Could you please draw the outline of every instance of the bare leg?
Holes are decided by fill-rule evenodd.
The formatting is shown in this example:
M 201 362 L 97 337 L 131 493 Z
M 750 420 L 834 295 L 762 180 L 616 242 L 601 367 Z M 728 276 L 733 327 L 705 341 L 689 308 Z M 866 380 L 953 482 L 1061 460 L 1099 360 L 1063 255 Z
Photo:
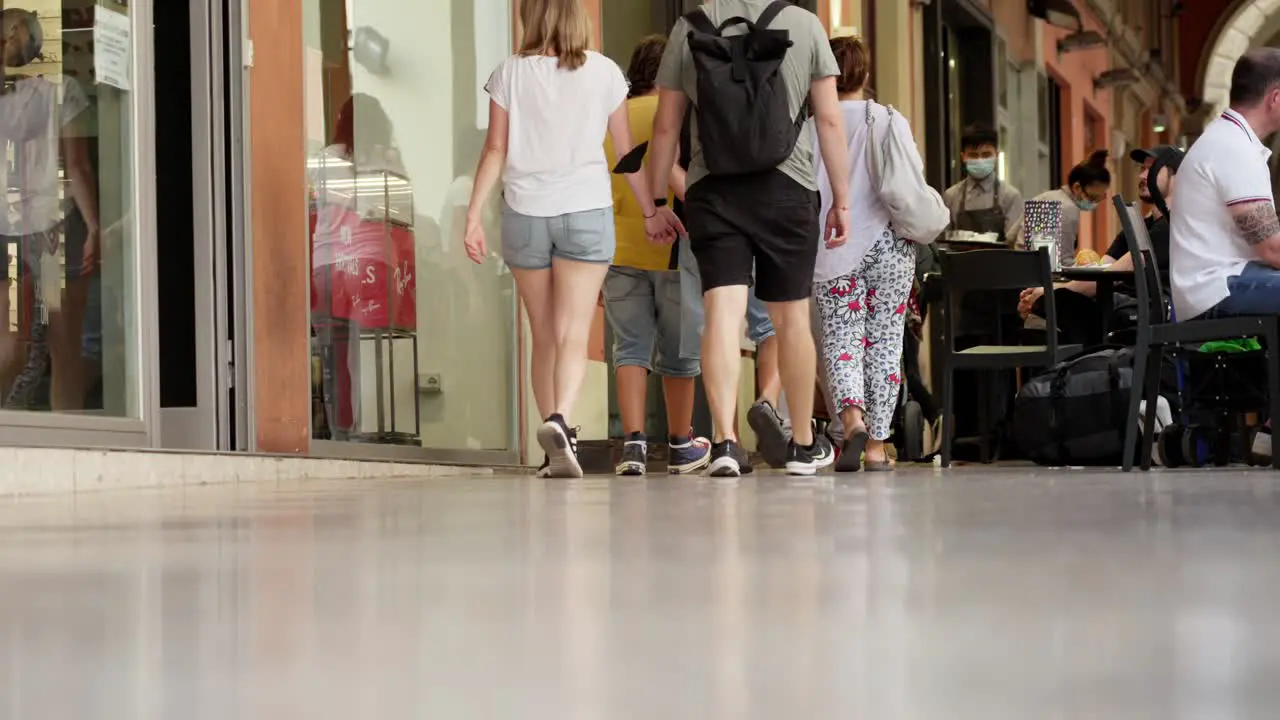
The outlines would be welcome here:
M 777 330 L 777 340 L 779 344 L 779 369 L 790 412 L 793 436 L 797 444 L 807 447 L 812 445 L 814 441 L 811 422 L 816 381 L 816 353 L 811 326 L 809 299 L 804 300 L 766 304 L 771 318 Z
M 850 406 L 840 412 L 839 416 L 847 435 L 852 435 L 860 431 L 865 433 L 865 423 L 862 408 L 857 406 Z M 867 441 L 869 446 L 871 441 Z
M 531 381 L 539 418 L 546 418 L 554 412 L 554 372 L 556 357 L 556 349 L 552 307 L 552 273 L 550 269 L 532 270 L 512 269 L 512 274 L 529 320 L 532 339 L 531 358 Z
M 779 365 L 779 344 L 777 335 L 773 335 L 758 344 L 756 357 L 757 369 L 757 381 L 759 389 L 758 398 L 767 401 L 776 408 L 779 404 L 779 396 L 782 390 L 782 382 Z
M 881 463 L 889 461 L 886 445 L 886 441 L 873 438 L 869 438 L 865 450 L 865 456 L 868 463 Z
M 616 373 L 617 393 L 624 434 L 645 433 L 645 428 L 648 372 L 644 367 L 632 366 L 617 367 Z M 670 397 L 666 402 L 670 403 Z
M 557 413 L 567 419 L 571 416 L 584 380 L 591 325 L 601 288 L 608 269 L 606 263 L 590 263 L 554 258 L 552 267 L 553 285 L 553 320 L 556 348 L 556 359 L 554 373 L 555 397 L 553 413 Z
M 740 340 L 747 302 L 747 285 L 716 287 L 703 293 L 706 317 L 702 341 L 702 362 L 703 380 L 714 425 L 714 440 L 718 443 L 727 440 L 737 441 L 736 426 L 736 404 L 740 371 Z
M 50 351 L 52 367 L 52 375 L 50 393 L 52 410 L 56 412 L 78 411 L 83 409 L 85 392 L 81 347 L 84 313 L 87 305 L 90 277 L 67 279 L 67 285 L 63 295 L 62 308 L 49 314 Z
M 689 378 L 663 377 L 663 384 L 668 431 L 673 436 L 682 436 L 691 431 L 695 397 L 695 378 Z

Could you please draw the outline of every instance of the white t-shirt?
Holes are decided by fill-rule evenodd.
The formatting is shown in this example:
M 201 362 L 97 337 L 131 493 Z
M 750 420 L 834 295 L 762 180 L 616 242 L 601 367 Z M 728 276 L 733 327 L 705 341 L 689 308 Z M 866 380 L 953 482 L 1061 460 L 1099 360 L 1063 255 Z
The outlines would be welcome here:
M 629 86 L 620 68 L 609 58 L 588 50 L 586 64 L 572 71 L 559 68 L 556 57 L 515 55 L 507 59 L 492 74 L 485 87 L 492 99 L 509 114 L 508 150 L 504 175 L 504 198 L 509 208 L 523 215 L 549 217 L 612 206 L 612 185 L 604 145 L 609 116 L 625 102 Z
M 831 180 L 821 154 L 814 121 L 809 120 L 808 129 L 812 140 L 821 202 L 820 225 L 822 230 L 814 276 L 814 283 L 831 281 L 858 271 L 866 254 L 891 221 L 889 213 L 872 184 L 864 151 L 867 139 L 867 108 L 872 107 L 873 120 L 879 134 L 888 122 L 888 112 L 884 106 L 863 101 L 842 101 L 841 105 L 848 144 L 850 175 L 850 219 L 852 224 L 847 242 L 838 248 L 829 249 L 822 240 L 826 235 L 826 220 L 833 203 Z M 916 145 L 907 121 L 896 113 L 892 129 L 903 141 L 905 146 L 914 149 Z
M 71 77 L 63 77 L 60 85 L 38 76 L 19 79 L 9 91 L 0 95 L 0 146 L 7 151 L 11 147 L 17 158 L 16 177 L 8 180 L 7 185 L 18 192 L 9 194 L 0 215 L 0 234 L 19 235 L 47 231 L 62 221 L 62 203 L 58 187 L 59 140 L 66 132 L 66 127 L 88 107 L 89 101 L 80 85 Z M 4 179 L 0 168 L 0 181 Z
M 1256 202 L 1274 202 L 1268 163 L 1271 152 L 1259 139 L 1241 115 L 1228 109 L 1210 124 L 1188 152 L 1179 169 L 1172 202 L 1170 249 L 1170 278 L 1177 319 L 1191 320 L 1210 310 L 1229 295 L 1227 279 L 1239 274 L 1246 264 L 1258 258 L 1237 227 L 1229 209 L 1235 205 Z

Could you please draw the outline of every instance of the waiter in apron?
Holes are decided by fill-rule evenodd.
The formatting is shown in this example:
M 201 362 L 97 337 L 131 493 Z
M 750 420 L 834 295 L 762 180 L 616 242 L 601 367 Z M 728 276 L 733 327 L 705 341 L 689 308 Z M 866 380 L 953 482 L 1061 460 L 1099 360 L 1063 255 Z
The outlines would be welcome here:
M 966 176 L 944 192 L 944 201 L 951 213 L 952 223 L 943 241 L 987 241 L 1011 248 L 1016 247 L 1021 239 L 1023 222 L 1023 198 L 1015 187 L 999 180 L 997 173 L 999 136 L 995 129 L 979 125 L 967 128 L 961 139 L 961 158 Z M 1008 311 L 1010 301 L 1016 298 L 1017 291 L 968 293 L 962 301 L 956 343 L 958 349 L 981 344 L 1002 344 L 1008 341 L 1022 323 L 1019 315 Z M 992 417 L 1003 418 L 1012 395 L 1012 375 L 984 392 L 973 392 L 979 385 L 975 382 L 957 382 L 956 408 L 958 425 L 965 436 L 974 433 L 964 431 L 976 428 L 977 403 L 991 402 Z M 999 436 L 992 438 L 995 448 L 1000 447 Z M 932 347 L 934 354 L 942 351 L 942 347 Z M 960 252 L 973 246 L 953 248 Z M 940 367 L 936 358 L 934 367 Z
M 1012 247 L 1021 239 L 1023 219 L 1023 199 L 1016 187 L 1000 181 L 996 173 L 998 157 L 998 135 L 991 128 L 983 126 L 971 126 L 962 137 L 962 159 L 966 176 L 944 193 L 944 200 L 952 216 L 952 237 L 955 230 L 979 234 L 994 234 L 998 241 Z

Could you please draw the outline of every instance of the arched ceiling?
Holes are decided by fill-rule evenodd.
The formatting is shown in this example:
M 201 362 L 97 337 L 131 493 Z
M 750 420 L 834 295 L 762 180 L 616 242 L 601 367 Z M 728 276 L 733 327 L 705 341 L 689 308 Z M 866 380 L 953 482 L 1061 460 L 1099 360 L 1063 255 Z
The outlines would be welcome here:
M 1225 22 L 1212 44 L 1204 75 L 1204 85 L 1202 95 L 1206 106 L 1215 114 L 1226 108 L 1228 104 L 1232 72 L 1236 62 L 1247 50 L 1269 43 L 1280 31 L 1280 0 L 1248 0 L 1238 5 Z

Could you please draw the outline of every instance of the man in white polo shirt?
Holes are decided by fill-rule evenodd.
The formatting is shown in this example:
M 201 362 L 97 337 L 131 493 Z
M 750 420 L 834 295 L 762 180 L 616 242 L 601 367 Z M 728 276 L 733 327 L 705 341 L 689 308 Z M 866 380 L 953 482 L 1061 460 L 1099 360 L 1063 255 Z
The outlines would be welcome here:
M 1181 166 L 1175 190 L 1171 226 L 1171 283 L 1176 316 L 1180 321 L 1198 318 L 1280 313 L 1280 221 L 1277 217 L 1268 164 L 1270 152 L 1260 139 L 1280 130 L 1280 48 L 1263 48 L 1248 52 L 1237 63 L 1233 72 L 1229 109 L 1212 122 L 1191 148 Z

